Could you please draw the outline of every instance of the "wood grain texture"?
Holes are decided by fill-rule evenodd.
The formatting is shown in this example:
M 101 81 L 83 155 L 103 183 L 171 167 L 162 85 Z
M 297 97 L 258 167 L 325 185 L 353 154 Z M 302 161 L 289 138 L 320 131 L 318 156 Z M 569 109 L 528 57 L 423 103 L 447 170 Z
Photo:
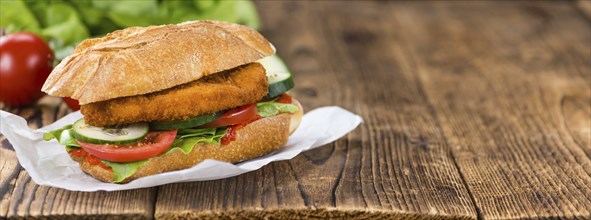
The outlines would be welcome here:
M 76 219 L 81 217 L 92 218 L 149 219 L 153 217 L 154 204 L 156 193 L 155 188 L 115 192 L 97 192 L 93 193 L 83 192 L 73 192 L 55 188 L 36 185 L 24 169 L 19 166 L 13 149 L 8 141 L 2 141 L 0 149 L 1 166 L 0 171 L 0 195 L 2 199 L 0 203 L 0 218 L 69 218 Z M 31 128 L 38 128 L 49 124 L 69 113 L 69 109 L 59 98 L 45 97 L 33 106 L 19 109 L 3 107 L 2 109 L 22 116 L 28 121 Z M 1 140 L 6 139 L 1 136 Z
M 575 5 L 580 11 L 582 13 L 590 20 L 591 20 L 591 1 L 587 0 L 577 0 L 575 3 Z
M 571 5 L 565 2 L 516 2 L 509 6 L 488 1 L 468 4 L 452 3 L 426 5 L 422 8 L 403 4 L 392 4 L 392 19 L 398 21 L 411 58 L 416 64 L 416 69 L 429 100 L 437 110 L 438 117 L 453 154 L 479 209 L 479 214 L 485 219 L 566 217 L 586 219 L 591 218 L 591 145 L 589 141 L 591 133 L 591 35 L 589 22 L 573 12 Z
M 580 8 L 589 1 L 531 2 L 525 1 L 425 2 L 342 1 L 261 1 L 257 4 L 264 28 L 262 32 L 276 47 L 294 74 L 296 86 L 293 92 L 308 110 L 325 105 L 339 105 L 361 115 L 365 121 L 359 128 L 338 141 L 305 153 L 289 161 L 271 163 L 259 170 L 223 180 L 170 184 L 154 188 L 117 192 L 79 193 L 35 185 L 20 166 L 9 143 L 0 136 L 0 218 L 190 218 L 257 218 L 280 219 L 311 218 L 368 219 L 545 219 L 550 218 L 591 219 L 591 49 L 591 21 Z M 0 105 L 0 109 L 18 113 L 29 120 L 31 128 L 46 125 L 70 111 L 58 98 L 44 98 L 34 106 L 26 108 L 11 108 Z
M 428 104 L 407 64 L 398 62 L 403 51 L 396 46 L 397 40 L 381 35 L 382 28 L 390 22 L 379 18 L 381 4 L 360 2 L 342 4 L 333 2 L 312 3 L 308 2 L 260 2 L 259 7 L 263 16 L 263 33 L 278 49 L 278 53 L 287 61 L 293 72 L 297 83 L 294 93 L 302 102 L 305 108 L 310 109 L 324 105 L 339 105 L 360 114 L 366 121 L 361 127 L 337 142 L 303 154 L 289 161 L 273 163 L 257 171 L 229 179 L 213 181 L 175 184 L 160 187 L 156 207 L 155 217 L 244 218 L 266 218 L 281 219 L 304 218 L 353 218 L 357 219 L 376 218 L 400 219 L 417 218 L 476 218 L 476 211 L 449 153 L 449 149 Z M 367 53 L 391 47 L 392 52 Z

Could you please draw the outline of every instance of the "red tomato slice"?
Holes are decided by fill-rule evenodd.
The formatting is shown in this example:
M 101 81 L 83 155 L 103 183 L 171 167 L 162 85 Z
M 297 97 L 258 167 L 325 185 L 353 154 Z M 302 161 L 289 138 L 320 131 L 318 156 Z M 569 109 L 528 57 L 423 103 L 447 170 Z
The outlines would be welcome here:
M 286 104 L 291 104 L 292 102 L 292 97 L 285 93 L 284 93 L 279 96 L 279 97 L 276 101 L 276 102 Z
M 115 162 L 129 162 L 138 161 L 157 156 L 167 150 L 173 143 L 177 132 L 175 129 L 171 131 L 166 131 L 150 132 L 142 141 L 132 144 L 103 144 L 105 145 L 97 144 L 92 144 L 78 141 L 81 147 L 90 154 L 105 160 Z
M 236 131 L 241 128 L 252 122 L 262 118 L 260 115 L 256 114 L 254 116 L 248 120 L 243 122 L 243 123 L 230 126 L 228 128 L 226 135 L 222 137 L 221 142 L 222 145 L 226 145 L 230 143 L 231 141 L 235 141 L 237 137 Z
M 221 115 L 220 117 L 213 121 L 201 126 L 204 127 L 220 127 L 238 124 L 242 124 L 244 122 L 249 120 L 255 116 L 257 111 L 256 104 L 248 104 L 243 106 L 230 110 Z

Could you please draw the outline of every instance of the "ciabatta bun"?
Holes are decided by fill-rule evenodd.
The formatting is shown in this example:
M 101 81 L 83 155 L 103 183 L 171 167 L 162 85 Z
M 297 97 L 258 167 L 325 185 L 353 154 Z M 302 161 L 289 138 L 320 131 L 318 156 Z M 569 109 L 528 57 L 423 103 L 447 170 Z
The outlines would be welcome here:
M 189 168 L 206 159 L 212 159 L 234 163 L 256 158 L 270 153 L 284 146 L 290 134 L 296 129 L 300 122 L 304 111 L 298 101 L 293 102 L 300 107 L 298 111 L 291 114 L 286 113 L 271 117 L 260 119 L 249 124 L 236 131 L 237 139 L 226 145 L 198 143 L 188 155 L 180 151 L 175 151 L 171 153 L 153 158 L 138 169 L 136 173 L 122 181 L 121 183 L 126 183 L 141 177 L 153 175 L 160 173 Z M 80 163 L 80 167 L 86 173 L 104 182 L 113 182 L 114 175 L 112 171 L 97 165 L 93 165 L 81 158 L 70 154 L 71 158 Z M 289 126 L 294 124 L 295 122 L 296 126 Z
M 77 46 L 73 54 L 64 59 L 59 65 L 55 67 L 41 90 L 52 96 L 71 97 L 79 101 L 80 105 L 122 97 L 140 95 L 159 91 L 196 80 L 205 76 L 245 64 L 254 62 L 266 56 L 274 54 L 274 48 L 267 40 L 256 31 L 241 25 L 215 21 L 194 21 L 173 25 L 168 25 L 144 27 L 133 27 L 113 32 L 101 38 L 85 40 Z

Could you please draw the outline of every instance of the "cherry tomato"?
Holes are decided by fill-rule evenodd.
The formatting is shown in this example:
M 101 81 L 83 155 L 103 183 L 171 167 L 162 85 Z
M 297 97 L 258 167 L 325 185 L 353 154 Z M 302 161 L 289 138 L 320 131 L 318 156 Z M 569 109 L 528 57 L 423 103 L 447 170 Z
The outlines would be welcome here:
M 78 141 L 81 147 L 89 153 L 89 154 L 101 159 L 114 162 L 129 162 L 138 161 L 154 157 L 166 151 L 173 143 L 177 132 L 175 129 L 171 131 L 166 131 L 150 132 L 142 141 L 132 144 L 92 144 Z
M 80 109 L 80 106 L 78 101 L 74 99 L 67 97 L 63 97 L 64 102 L 74 111 L 76 111 Z
M 220 127 L 238 124 L 242 123 L 249 120 L 255 116 L 257 111 L 256 104 L 248 104 L 228 111 L 223 114 L 215 120 L 202 126 L 203 127 Z
M 40 98 L 43 92 L 39 91 L 53 68 L 54 54 L 47 44 L 39 37 L 31 33 L 22 32 L 0 37 L 0 101 L 10 105 L 19 106 L 29 104 Z

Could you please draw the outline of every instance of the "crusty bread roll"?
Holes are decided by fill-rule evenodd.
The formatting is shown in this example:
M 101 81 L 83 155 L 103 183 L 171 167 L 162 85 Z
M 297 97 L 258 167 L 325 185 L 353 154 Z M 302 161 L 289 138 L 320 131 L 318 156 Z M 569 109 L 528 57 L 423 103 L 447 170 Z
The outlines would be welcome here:
M 297 112 L 290 114 L 286 113 L 271 117 L 265 118 L 255 121 L 236 131 L 237 139 L 225 145 L 202 143 L 198 143 L 189 154 L 185 155 L 182 151 L 175 151 L 171 153 L 153 158 L 138 169 L 136 173 L 119 183 L 126 183 L 141 177 L 153 175 L 160 173 L 189 168 L 206 159 L 213 159 L 235 163 L 251 159 L 265 155 L 282 147 L 286 143 L 289 136 L 298 126 L 289 126 L 294 123 L 300 124 L 303 113 L 300 103 L 294 100 L 294 104 L 300 106 Z M 113 182 L 114 175 L 112 170 L 106 169 L 100 166 L 91 164 L 82 158 L 70 154 L 73 160 L 79 162 L 82 170 L 86 173 L 104 182 Z
M 103 37 L 83 41 L 75 48 L 74 52 L 55 67 L 41 90 L 53 96 L 69 97 L 78 100 L 87 123 L 96 126 L 113 126 L 138 122 L 173 121 L 226 110 L 258 102 L 267 94 L 268 84 L 264 67 L 255 61 L 275 53 L 273 46 L 256 31 L 241 25 L 215 21 L 192 21 L 179 24 L 144 27 L 133 27 L 113 32 Z M 206 159 L 213 159 L 235 163 L 265 155 L 284 146 L 290 134 L 299 126 L 303 113 L 301 105 L 294 98 L 293 103 L 299 106 L 298 112 L 259 119 L 244 126 L 236 131 L 236 140 L 226 145 L 198 143 L 188 155 L 179 150 L 151 158 L 132 175 L 119 183 L 125 183 L 141 177 L 177 170 L 189 168 Z M 114 174 L 112 170 L 100 163 L 96 156 L 83 156 L 85 151 L 69 151 L 71 158 L 80 163 L 80 168 L 88 174 L 102 181 L 113 182 Z
M 159 91 L 196 80 L 202 77 L 245 64 L 254 62 L 266 56 L 274 54 L 275 50 L 271 44 L 256 31 L 241 25 L 215 21 L 194 21 L 173 25 L 168 25 L 144 27 L 133 27 L 113 32 L 101 38 L 85 40 L 77 46 L 73 54 L 64 59 L 52 72 L 43 86 L 42 90 L 50 95 L 64 97 L 71 97 L 79 101 L 80 105 L 122 97 L 145 94 Z

